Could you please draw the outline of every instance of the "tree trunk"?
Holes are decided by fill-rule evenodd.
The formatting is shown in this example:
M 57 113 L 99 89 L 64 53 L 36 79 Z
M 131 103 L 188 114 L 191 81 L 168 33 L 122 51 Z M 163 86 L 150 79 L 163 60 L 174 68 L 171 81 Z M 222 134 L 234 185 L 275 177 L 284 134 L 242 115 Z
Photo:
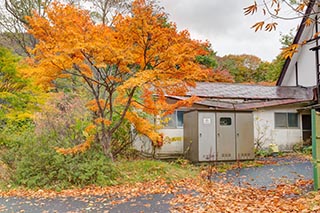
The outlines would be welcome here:
M 111 151 L 111 147 L 112 135 L 109 133 L 107 131 L 104 127 L 103 123 L 102 125 L 101 135 L 100 142 L 101 144 L 103 149 L 103 153 L 108 157 L 110 158 L 112 162 L 114 161 L 113 156 Z

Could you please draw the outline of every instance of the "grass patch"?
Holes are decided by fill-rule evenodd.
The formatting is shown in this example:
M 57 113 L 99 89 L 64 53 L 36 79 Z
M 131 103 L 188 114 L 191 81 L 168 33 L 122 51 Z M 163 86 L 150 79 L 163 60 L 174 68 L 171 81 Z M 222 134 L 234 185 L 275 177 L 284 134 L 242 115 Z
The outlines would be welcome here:
M 120 161 L 115 163 L 115 167 L 116 167 L 120 174 L 116 180 L 118 184 L 131 183 L 150 181 L 158 179 L 163 179 L 168 181 L 177 180 L 190 177 L 194 177 L 198 176 L 200 169 L 199 167 L 194 166 L 190 164 L 180 164 L 176 162 L 167 162 L 155 160 L 135 160 L 133 161 Z

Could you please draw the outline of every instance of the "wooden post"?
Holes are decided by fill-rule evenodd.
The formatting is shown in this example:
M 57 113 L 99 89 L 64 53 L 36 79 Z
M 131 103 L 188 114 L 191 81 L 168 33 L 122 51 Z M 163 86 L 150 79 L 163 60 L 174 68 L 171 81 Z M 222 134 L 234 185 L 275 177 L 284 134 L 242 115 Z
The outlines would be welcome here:
M 312 126 L 312 148 L 313 164 L 313 168 L 314 186 L 314 190 L 318 190 L 319 188 L 319 180 L 320 174 L 319 176 L 320 168 L 320 128 L 318 128 L 318 125 L 320 125 L 320 114 L 314 109 L 311 110 Z

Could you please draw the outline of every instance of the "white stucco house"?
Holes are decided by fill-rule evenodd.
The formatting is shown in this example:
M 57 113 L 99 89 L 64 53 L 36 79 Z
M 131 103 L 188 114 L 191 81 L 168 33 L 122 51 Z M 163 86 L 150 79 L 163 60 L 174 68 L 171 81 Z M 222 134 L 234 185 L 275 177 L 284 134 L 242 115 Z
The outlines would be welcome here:
M 171 142 L 165 144 L 159 149 L 153 150 L 149 140 L 141 137 L 134 144 L 135 148 L 145 154 L 149 154 L 153 153 L 156 157 L 173 157 L 183 155 L 186 150 L 184 150 L 184 118 L 183 114 L 189 111 L 203 109 L 210 110 L 216 112 L 252 112 L 253 126 L 253 139 L 256 144 L 259 143 L 263 147 L 268 147 L 271 143 L 277 145 L 279 149 L 284 151 L 291 150 L 295 144 L 311 144 L 311 120 L 310 109 L 318 107 L 320 74 L 319 43 L 319 37 L 314 38 L 314 34 L 318 32 L 318 24 L 315 22 L 309 26 L 304 25 L 308 17 L 319 19 L 314 12 L 319 11 L 317 1 L 310 1 L 306 14 L 301 23 L 293 42 L 295 44 L 304 44 L 299 47 L 293 57 L 286 60 L 278 80 L 276 86 L 270 86 L 250 85 L 226 83 L 208 83 L 202 82 L 197 84 L 195 88 L 191 88 L 187 96 L 195 95 L 201 98 L 201 101 L 196 102 L 191 108 L 184 108 L 177 111 L 171 115 L 171 119 L 167 126 L 160 131 L 169 139 L 171 138 Z M 177 96 L 167 96 L 169 102 L 186 98 Z
M 222 83 L 214 83 L 198 82 L 195 88 L 190 88 L 187 96 L 197 95 L 202 100 L 197 102 L 190 108 L 183 108 L 170 115 L 171 119 L 167 125 L 161 131 L 167 137 L 169 142 L 165 143 L 160 149 L 153 150 L 150 142 L 146 138 L 135 141 L 135 148 L 146 154 L 154 153 L 156 157 L 172 157 L 184 155 L 184 113 L 194 110 L 205 110 L 217 112 L 252 112 L 252 117 L 254 137 L 254 141 L 264 147 L 268 147 L 271 144 L 277 144 L 281 150 L 291 150 L 295 144 L 301 144 L 310 140 L 311 132 L 311 126 L 310 113 L 299 110 L 314 103 L 314 88 L 278 86 L 268 86 Z M 166 96 L 170 102 L 186 98 L 177 96 Z

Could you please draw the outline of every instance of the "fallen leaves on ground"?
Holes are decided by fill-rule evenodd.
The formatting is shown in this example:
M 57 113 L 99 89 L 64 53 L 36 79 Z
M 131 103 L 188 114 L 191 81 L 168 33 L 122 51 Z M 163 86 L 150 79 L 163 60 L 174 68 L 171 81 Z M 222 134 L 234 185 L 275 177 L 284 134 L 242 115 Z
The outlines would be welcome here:
M 121 185 L 108 187 L 98 187 L 92 186 L 82 189 L 64 190 L 60 192 L 45 190 L 32 191 L 30 190 L 13 190 L 5 192 L 0 192 L 0 196 L 4 197 L 11 196 L 18 196 L 34 198 L 74 197 L 97 196 L 101 196 L 105 199 L 110 200 L 110 205 L 116 205 L 127 202 L 136 197 L 153 194 L 174 194 L 173 199 L 168 200 L 172 212 L 316 212 L 320 209 L 319 205 L 320 201 L 320 193 L 310 193 L 304 196 L 291 196 L 299 194 L 299 187 L 312 183 L 309 181 L 298 181 L 294 184 L 290 185 L 286 184 L 280 185 L 276 188 L 271 190 L 263 190 L 249 187 L 243 188 L 232 185 L 207 181 L 200 178 L 194 179 L 187 179 L 171 182 L 167 182 L 164 180 L 160 180 L 142 183 Z
M 282 186 L 272 190 L 262 190 L 254 188 L 243 188 L 231 185 L 232 184 L 222 184 L 211 182 L 188 181 L 184 183 L 180 181 L 180 187 L 187 189 L 197 191 L 191 197 L 190 194 L 180 194 L 170 201 L 170 203 L 173 207 L 172 212 L 248 212 L 311 212 L 309 201 L 308 199 L 295 197 L 290 195 L 297 193 L 298 183 L 291 185 L 282 185 Z
M 254 161 L 252 161 L 256 164 L 265 165 L 284 164 L 288 163 L 292 163 L 297 162 L 295 163 L 309 161 L 311 160 L 311 156 L 298 154 L 294 153 L 289 153 L 284 156 L 280 156 L 276 157 L 272 156 L 259 158 Z M 248 167 L 247 165 L 246 167 Z

